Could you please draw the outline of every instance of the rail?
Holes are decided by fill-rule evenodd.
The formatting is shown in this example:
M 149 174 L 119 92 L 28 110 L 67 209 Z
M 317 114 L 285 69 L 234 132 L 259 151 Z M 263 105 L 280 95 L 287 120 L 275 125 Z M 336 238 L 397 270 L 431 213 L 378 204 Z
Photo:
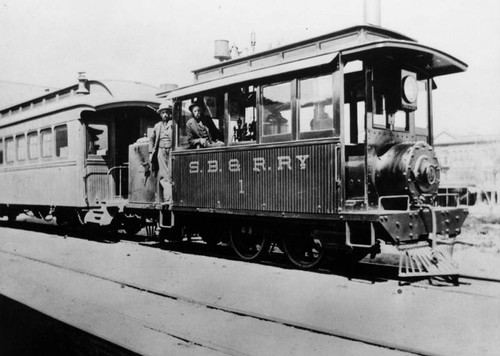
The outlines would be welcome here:
M 124 184 L 123 178 L 126 176 L 128 179 L 128 176 L 122 174 L 123 171 L 128 170 L 128 165 L 124 165 L 120 166 L 116 166 L 109 169 L 107 173 L 109 188 L 108 200 L 117 199 L 125 199 L 128 195 L 128 190 L 126 195 L 124 195 L 124 185 L 128 187 L 127 183 Z M 118 173 L 118 177 L 112 176 L 115 171 Z

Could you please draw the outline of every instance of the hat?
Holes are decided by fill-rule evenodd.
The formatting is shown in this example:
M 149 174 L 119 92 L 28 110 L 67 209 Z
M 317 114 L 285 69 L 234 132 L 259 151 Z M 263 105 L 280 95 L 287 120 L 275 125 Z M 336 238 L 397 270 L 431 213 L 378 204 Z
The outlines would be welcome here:
M 189 111 L 192 113 L 194 107 L 198 106 L 202 111 L 206 108 L 205 107 L 203 103 L 199 101 L 196 101 L 189 106 Z
M 168 110 L 172 111 L 173 107 L 172 108 L 172 103 L 169 101 L 164 101 L 159 107 L 157 110 L 157 113 L 159 113 L 163 110 Z

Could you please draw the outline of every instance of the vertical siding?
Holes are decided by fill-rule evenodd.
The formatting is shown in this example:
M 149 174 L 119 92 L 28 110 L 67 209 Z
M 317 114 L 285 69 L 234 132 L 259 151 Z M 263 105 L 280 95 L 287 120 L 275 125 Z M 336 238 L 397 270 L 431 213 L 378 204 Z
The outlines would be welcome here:
M 312 144 L 281 147 L 258 148 L 210 151 L 196 150 L 174 156 L 174 201 L 180 206 L 242 210 L 315 213 L 314 212 L 330 213 L 334 211 L 335 186 L 334 181 L 335 144 Z M 232 161 L 233 172 L 229 169 Z M 301 168 L 301 156 L 303 161 L 303 167 Z
M 108 198 L 109 194 L 109 183 L 107 173 L 109 168 L 107 166 L 97 165 L 88 165 L 86 168 L 86 181 L 87 195 L 88 201 L 90 205 L 94 205 L 97 199 L 100 201 Z

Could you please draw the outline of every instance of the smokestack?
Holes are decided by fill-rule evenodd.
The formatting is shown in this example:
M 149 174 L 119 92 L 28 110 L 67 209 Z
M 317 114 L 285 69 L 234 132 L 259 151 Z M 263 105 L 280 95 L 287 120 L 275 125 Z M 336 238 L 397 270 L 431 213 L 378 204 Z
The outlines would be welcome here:
M 364 24 L 368 24 L 377 26 L 381 27 L 381 9 L 380 0 L 364 0 Z

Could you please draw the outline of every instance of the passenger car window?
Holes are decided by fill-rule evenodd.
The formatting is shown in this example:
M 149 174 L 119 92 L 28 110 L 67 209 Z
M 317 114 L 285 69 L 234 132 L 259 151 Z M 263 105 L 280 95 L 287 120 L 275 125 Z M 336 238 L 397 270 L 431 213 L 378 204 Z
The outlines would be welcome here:
M 28 134 L 28 158 L 31 160 L 37 159 L 39 156 L 39 148 L 38 133 L 36 132 L 31 132 L 29 133 Z
M 55 127 L 54 132 L 55 130 L 56 148 L 56 157 L 68 157 L 68 140 L 67 125 L 63 125 Z
M 262 100 L 263 104 L 262 108 L 263 128 L 263 136 L 290 134 L 291 132 L 291 85 L 290 81 L 285 83 L 275 84 L 263 87 L 262 90 Z
M 0 139 L 0 165 L 2 165 L 4 161 L 4 155 L 3 157 L 4 152 L 3 141 L 4 140 Z
M 45 129 L 40 131 L 41 143 L 41 148 L 42 156 L 43 158 L 47 158 L 52 156 L 52 131 L 49 127 L 49 129 Z
M 5 139 L 5 147 L 6 153 L 5 151 L 6 158 L 6 162 L 10 163 L 14 162 L 15 158 L 15 152 L 14 141 L 12 137 Z
M 20 135 L 16 136 L 16 156 L 18 161 L 24 161 L 26 158 L 26 138 L 24 134 L 22 135 Z

